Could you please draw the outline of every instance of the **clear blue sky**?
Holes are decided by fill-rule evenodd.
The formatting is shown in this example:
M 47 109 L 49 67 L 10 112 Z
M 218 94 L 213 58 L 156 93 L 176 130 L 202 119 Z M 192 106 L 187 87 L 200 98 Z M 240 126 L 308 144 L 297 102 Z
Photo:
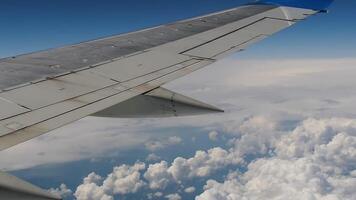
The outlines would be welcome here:
M 2 0 L 0 6 L 0 24 L 2 25 L 0 37 L 0 57 L 5 57 L 50 48 L 56 47 L 115 34 L 126 32 L 199 15 L 232 7 L 248 2 L 244 0 L 182 0 L 178 1 L 160 0 L 106 0 L 96 1 L 78 0 L 74 1 L 70 0 L 53 1 L 41 0 L 22 1 L 18 0 Z M 256 57 L 276 57 L 280 56 L 293 57 L 351 57 L 356 55 L 355 46 L 356 25 L 354 21 L 356 17 L 356 2 L 352 0 L 336 0 L 327 16 L 318 16 L 298 25 L 293 29 L 280 34 L 280 37 L 274 37 L 263 43 L 249 56 Z M 269 49 L 267 54 L 265 48 Z

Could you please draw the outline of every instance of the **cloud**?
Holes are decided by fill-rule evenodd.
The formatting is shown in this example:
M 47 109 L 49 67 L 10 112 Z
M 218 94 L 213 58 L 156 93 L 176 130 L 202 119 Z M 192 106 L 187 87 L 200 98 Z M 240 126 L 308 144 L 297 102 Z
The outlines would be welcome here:
M 207 177 L 217 170 L 221 169 L 230 165 L 237 164 L 241 162 L 240 158 L 235 158 L 233 153 L 231 153 L 221 148 L 213 148 L 206 151 L 197 151 L 193 157 L 189 158 L 176 157 L 170 165 L 165 161 L 161 161 L 160 163 L 150 164 L 144 176 L 149 183 L 149 187 L 152 189 L 164 189 L 171 183 L 181 183 L 186 180 L 188 180 L 199 177 Z
M 83 181 L 83 184 L 79 185 L 74 195 L 79 200 L 105 200 L 114 199 L 114 195 L 120 194 L 122 195 L 136 192 L 146 184 L 141 178 L 141 171 L 146 168 L 144 163 L 137 163 L 132 166 L 124 165 L 119 166 L 114 168 L 112 173 L 109 174 L 103 182 L 101 186 L 100 183 L 102 178 L 94 173 L 89 174 Z
M 144 176 L 149 183 L 151 189 L 164 189 L 172 181 L 179 183 L 183 182 L 183 181 L 198 177 L 205 177 L 209 176 L 213 172 L 217 170 L 221 169 L 229 165 L 239 163 L 240 161 L 239 159 L 235 159 L 232 154 L 225 150 L 221 148 L 214 148 L 207 151 L 197 151 L 194 157 L 188 158 L 176 157 L 169 167 L 167 161 L 162 161 L 159 163 L 149 165 L 148 169 Z
M 182 181 L 186 179 L 189 179 L 197 177 L 204 177 L 208 176 L 213 172 L 222 168 L 230 165 L 239 163 L 241 161 L 240 158 L 236 158 L 231 154 L 227 151 L 219 147 L 215 147 L 206 151 L 196 151 L 195 156 L 187 159 L 186 158 L 178 157 L 174 160 L 168 170 L 174 179 L 178 182 Z
M 347 177 L 341 177 L 331 176 L 322 172 L 322 168 L 314 163 L 309 159 L 302 158 L 295 160 L 284 160 L 276 158 L 269 159 L 261 159 L 253 163 L 249 166 L 248 171 L 239 179 L 233 179 L 225 180 L 222 184 L 212 180 L 208 181 L 205 187 L 205 191 L 196 198 L 196 200 L 227 200 L 250 199 L 321 199 L 355 199 L 355 193 L 352 188 L 356 187 L 356 182 L 355 178 Z
M 76 191 L 75 194 L 74 194 L 77 200 L 114 200 L 113 196 L 106 194 L 103 188 L 99 186 L 94 183 L 87 183 L 78 186 Z
M 209 134 L 209 139 L 213 141 L 217 141 L 218 139 L 218 135 L 220 134 L 216 131 L 211 131 Z
M 156 151 L 161 150 L 170 146 L 181 144 L 182 140 L 180 137 L 176 136 L 172 136 L 170 137 L 165 139 L 157 140 L 152 140 L 145 143 L 146 149 L 153 152 Z
M 92 183 L 99 184 L 102 180 L 103 178 L 95 173 L 93 172 L 91 173 L 86 177 L 83 179 L 83 183 L 86 184 Z
M 232 150 L 236 155 L 234 156 L 238 157 L 255 156 L 260 156 L 264 155 L 269 154 L 271 149 L 276 141 L 280 138 L 283 132 L 277 130 L 277 123 L 263 116 L 255 116 L 244 120 L 242 124 L 235 130 L 230 130 L 230 133 L 236 136 L 231 140 L 229 142 L 234 145 Z
M 165 196 L 166 199 L 171 200 L 181 200 L 182 199 L 180 195 L 176 193 L 172 194 L 170 194 Z
M 160 198 L 164 195 L 163 194 L 162 192 L 157 192 L 153 193 L 149 193 L 145 196 L 147 196 L 147 199 L 155 199 Z
M 116 151 L 136 147 L 148 140 L 150 136 L 146 130 L 137 131 L 141 128 L 134 125 L 138 121 L 133 121 L 122 119 L 105 119 L 93 117 L 89 117 L 59 129 L 52 132 L 11 148 L 0 152 L 0 157 L 2 161 L 0 164 L 0 168 L 7 171 L 27 168 L 39 165 L 54 163 L 60 163 L 100 157 L 105 156 L 107 157 L 115 155 Z M 32 149 L 30 155 L 28 149 Z
M 248 164 L 247 171 L 240 175 L 234 176 L 230 176 L 222 183 L 212 180 L 208 180 L 204 188 L 206 190 L 195 199 L 197 200 L 208 200 L 212 199 L 216 200 L 259 199 L 326 199 L 356 199 L 356 193 L 352 188 L 356 188 L 356 177 L 354 176 L 356 160 L 355 154 L 356 148 L 356 134 L 355 130 L 356 120 L 352 119 L 336 118 L 331 119 L 308 119 L 304 121 L 290 133 L 279 137 L 271 138 L 270 146 L 265 146 L 272 152 L 271 156 L 258 158 Z
M 198 177 L 202 178 L 207 177 L 216 171 L 230 165 L 239 163 L 242 160 L 233 158 L 234 154 L 221 148 L 213 148 L 206 151 L 197 151 L 194 157 L 188 158 L 177 157 L 170 165 L 165 160 L 158 163 L 150 164 L 147 169 L 146 168 L 144 163 L 137 163 L 133 166 L 123 165 L 115 167 L 112 173 L 107 176 L 102 185 L 99 185 L 103 178 L 93 173 L 91 173 L 83 179 L 83 184 L 77 187 L 75 194 L 76 197 L 81 200 L 90 199 L 98 199 L 112 197 L 112 195 L 119 194 L 123 195 L 125 194 L 134 193 L 146 185 L 146 180 L 148 183 L 148 187 L 153 190 L 163 190 L 170 184 L 174 183 L 179 184 L 185 181 Z M 186 189 L 186 193 L 194 192 L 195 188 L 191 187 Z M 141 180 L 141 172 L 145 170 L 143 176 L 145 180 Z
M 68 188 L 67 187 L 65 184 L 62 184 L 58 187 L 60 188 L 50 188 L 49 191 L 50 193 L 54 194 L 63 198 L 66 198 L 72 195 L 72 190 L 71 190 Z
M 201 69 L 196 73 L 190 74 L 180 79 L 168 84 L 183 87 L 189 84 L 190 86 L 201 85 L 192 92 L 207 92 L 209 93 L 214 92 L 210 86 L 224 85 L 226 87 L 232 87 L 237 88 L 244 87 L 249 89 L 259 87 L 271 87 L 282 84 L 290 84 L 291 82 L 301 84 L 308 84 L 304 82 L 305 78 L 319 78 L 320 74 L 335 74 L 355 69 L 351 67 L 355 65 L 356 59 L 354 58 L 324 59 L 270 59 L 237 59 L 232 57 L 219 61 L 209 67 Z M 343 82 L 346 80 L 336 80 L 336 82 Z M 302 78 L 304 81 L 297 80 Z M 347 78 L 351 78 L 348 75 Z
M 109 192 L 113 194 L 124 194 L 133 193 L 137 192 L 140 188 L 144 186 L 145 184 L 141 179 L 141 175 L 140 171 L 144 170 L 146 168 L 144 163 L 137 163 L 132 166 L 124 165 L 117 167 L 115 167 L 112 173 L 108 175 L 108 177 L 104 180 L 103 185 L 104 189 Z
M 194 193 L 196 190 L 196 188 L 192 186 L 190 187 L 189 187 L 185 189 L 184 190 L 185 193 Z
M 149 162 L 155 161 L 159 161 L 161 158 L 157 155 L 153 153 L 150 153 L 146 158 L 145 160 Z
M 144 177 L 149 183 L 149 187 L 152 189 L 165 189 L 171 181 L 173 178 L 171 174 L 169 173 L 168 168 L 168 163 L 165 161 L 161 161 L 160 163 L 150 164 L 147 170 L 144 175 Z

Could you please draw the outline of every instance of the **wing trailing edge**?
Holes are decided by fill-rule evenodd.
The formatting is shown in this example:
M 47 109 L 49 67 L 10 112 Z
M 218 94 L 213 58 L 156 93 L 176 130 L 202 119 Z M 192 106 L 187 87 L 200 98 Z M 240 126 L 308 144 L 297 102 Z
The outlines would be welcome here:
M 94 114 L 93 116 L 100 117 L 123 118 L 153 118 L 170 117 L 185 116 L 207 114 L 211 113 L 224 112 L 224 111 L 216 107 L 183 95 L 177 93 L 161 87 L 158 88 L 144 94 L 135 97 L 104 110 Z

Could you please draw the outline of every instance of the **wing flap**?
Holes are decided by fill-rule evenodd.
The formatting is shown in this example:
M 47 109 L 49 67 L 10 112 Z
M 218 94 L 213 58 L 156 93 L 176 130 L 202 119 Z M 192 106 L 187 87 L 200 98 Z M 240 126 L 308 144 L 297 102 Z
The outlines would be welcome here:
M 98 117 L 123 118 L 153 118 L 170 117 L 185 116 L 205 114 L 210 113 L 222 112 L 224 111 L 216 107 L 171 91 L 161 87 L 160 87 L 149 92 L 132 98 L 113 106 L 92 115 Z

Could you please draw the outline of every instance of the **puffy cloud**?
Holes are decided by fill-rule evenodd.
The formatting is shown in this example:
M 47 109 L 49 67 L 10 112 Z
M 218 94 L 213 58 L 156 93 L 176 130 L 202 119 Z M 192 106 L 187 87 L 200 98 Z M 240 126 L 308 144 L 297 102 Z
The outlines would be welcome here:
M 277 137 L 271 137 L 265 148 L 272 152 L 271 157 L 267 158 L 258 158 L 249 164 L 247 170 L 244 174 L 230 175 L 224 182 L 220 183 L 213 180 L 207 181 L 204 192 L 195 198 L 198 200 L 209 200 L 266 199 L 308 199 L 315 200 L 328 199 L 332 200 L 345 199 L 356 199 L 356 193 L 354 189 L 356 186 L 356 178 L 354 174 L 356 163 L 356 143 L 355 126 L 356 120 L 350 119 L 335 118 L 333 119 L 308 119 L 304 121 L 290 133 L 282 134 L 277 134 Z
M 315 153 L 315 159 L 325 165 L 329 166 L 329 169 L 335 168 L 336 172 L 342 174 L 347 173 L 354 169 L 355 169 L 356 159 L 356 137 L 348 135 L 344 133 L 340 133 L 333 138 L 328 144 L 323 144 L 316 148 Z
M 176 158 L 171 165 L 168 170 L 172 175 L 175 180 L 179 182 L 186 179 L 197 177 L 205 177 L 209 175 L 213 172 L 217 170 L 225 167 L 232 164 L 236 164 L 240 162 L 240 158 L 235 158 L 230 152 L 218 147 L 216 148 L 210 149 L 207 151 L 197 151 L 194 157 L 188 159 L 180 157 Z
M 356 120 L 341 118 L 334 118 L 332 119 L 323 119 L 319 120 L 315 119 L 307 119 L 290 134 L 283 136 L 280 141 L 276 145 L 276 152 L 279 157 L 287 159 L 310 157 L 317 163 L 323 166 L 323 169 L 335 173 L 343 175 L 349 173 L 355 169 L 356 159 Z
M 234 156 L 244 157 L 250 155 L 259 156 L 269 154 L 275 143 L 281 136 L 283 133 L 277 130 L 278 125 L 273 121 L 266 117 L 260 116 L 257 116 L 246 119 L 234 132 L 237 136 L 229 142 L 233 142 L 234 147 L 233 151 L 237 154 Z
M 106 194 L 106 192 L 103 187 L 99 185 L 102 179 L 103 178 L 93 172 L 83 179 L 83 184 L 82 184 L 78 186 L 74 195 L 77 199 L 78 200 L 113 200 L 113 196 Z
M 136 193 L 138 190 L 146 184 L 141 178 L 141 171 L 145 169 L 145 163 L 137 163 L 132 166 L 124 165 L 119 166 L 114 168 L 112 173 L 109 174 L 103 182 L 102 185 L 100 183 L 103 178 L 93 173 L 89 174 L 88 176 L 83 179 L 83 184 L 77 187 L 75 194 L 74 194 L 78 200 L 109 200 L 113 199 L 113 195 L 120 194 Z
M 179 194 L 175 193 L 174 194 L 170 194 L 165 196 L 168 200 L 181 200 L 181 196 Z
M 160 163 L 151 164 L 148 168 L 144 175 L 144 177 L 149 183 L 149 187 L 152 189 L 165 189 L 172 179 L 172 175 L 168 172 L 168 163 L 165 161 L 161 161 Z
M 114 200 L 113 196 L 106 194 L 102 186 L 98 186 L 97 184 L 93 183 L 83 183 L 83 184 L 78 186 L 74 195 L 77 199 L 78 200 Z
M 206 177 L 210 175 L 214 172 L 227 166 L 230 165 L 236 164 L 241 162 L 241 160 L 234 157 L 234 154 L 221 148 L 213 148 L 206 151 L 197 151 L 194 157 L 188 158 L 177 157 L 170 165 L 165 161 L 161 161 L 160 163 L 150 164 L 145 174 L 144 173 L 144 177 L 149 183 L 149 187 L 152 189 L 163 189 L 167 187 L 171 182 L 175 182 L 180 183 L 188 179 L 199 177 Z
M 60 188 L 50 188 L 49 191 L 51 193 L 61 197 L 64 198 L 68 197 L 72 195 L 72 191 L 70 189 L 69 190 L 65 184 L 62 184 L 58 187 Z
M 240 186 L 240 185 L 237 180 L 227 180 L 223 183 L 219 183 L 214 180 L 208 180 L 206 185 L 204 187 L 205 191 L 194 199 L 199 200 L 233 200 L 242 199 L 240 194 L 242 193 Z
M 316 148 L 330 143 L 334 138 L 336 136 L 343 133 L 352 137 L 356 136 L 356 120 L 351 119 L 337 118 L 333 118 L 331 119 L 308 119 L 302 122 L 302 124 L 292 131 L 292 133 L 286 135 L 281 139 L 277 145 L 277 152 L 279 156 L 288 158 L 295 157 L 302 157 L 314 152 Z
M 148 183 L 149 188 L 154 190 L 159 189 L 165 189 L 170 183 L 181 183 L 185 180 L 197 177 L 207 177 L 217 170 L 222 169 L 229 165 L 241 163 L 241 160 L 235 158 L 233 153 L 221 148 L 213 148 L 206 151 L 197 151 L 193 157 L 189 158 L 178 157 L 169 165 L 165 160 L 158 163 L 150 164 L 143 176 Z M 83 179 L 83 184 L 78 187 L 75 196 L 81 200 L 90 199 L 94 200 L 112 198 L 116 194 L 122 194 L 134 193 L 147 184 L 141 179 L 141 171 L 145 170 L 146 168 L 144 163 L 137 163 L 133 166 L 123 165 L 114 168 L 113 172 L 104 179 L 93 172 Z M 195 191 L 195 187 L 190 187 L 185 190 L 185 192 L 190 193 Z M 170 198 L 179 198 L 175 195 L 167 196 Z
M 108 175 L 108 177 L 104 180 L 103 185 L 104 189 L 109 192 L 115 194 L 123 194 L 134 193 L 138 191 L 141 187 L 145 185 L 145 184 L 141 179 L 141 175 L 140 171 L 144 170 L 145 168 L 145 164 L 143 163 L 137 163 L 132 166 L 124 165 L 117 167 L 115 167 L 112 173 Z
M 186 193 L 194 193 L 196 189 L 196 188 L 192 186 L 192 187 L 185 188 L 184 191 Z
M 303 158 L 295 160 L 285 160 L 277 158 L 261 159 L 249 165 L 248 171 L 239 179 L 229 179 L 221 183 L 211 180 L 207 182 L 204 192 L 195 199 L 198 200 L 209 200 L 213 199 L 224 200 L 253 199 L 328 199 L 354 199 L 356 194 L 351 188 L 356 187 L 356 178 L 333 176 L 322 172 L 321 166 L 314 163 L 311 159 Z
M 101 180 L 102 182 L 102 177 L 93 172 L 91 173 L 86 177 L 83 179 L 83 183 L 86 184 L 92 183 L 99 184 L 100 182 Z

